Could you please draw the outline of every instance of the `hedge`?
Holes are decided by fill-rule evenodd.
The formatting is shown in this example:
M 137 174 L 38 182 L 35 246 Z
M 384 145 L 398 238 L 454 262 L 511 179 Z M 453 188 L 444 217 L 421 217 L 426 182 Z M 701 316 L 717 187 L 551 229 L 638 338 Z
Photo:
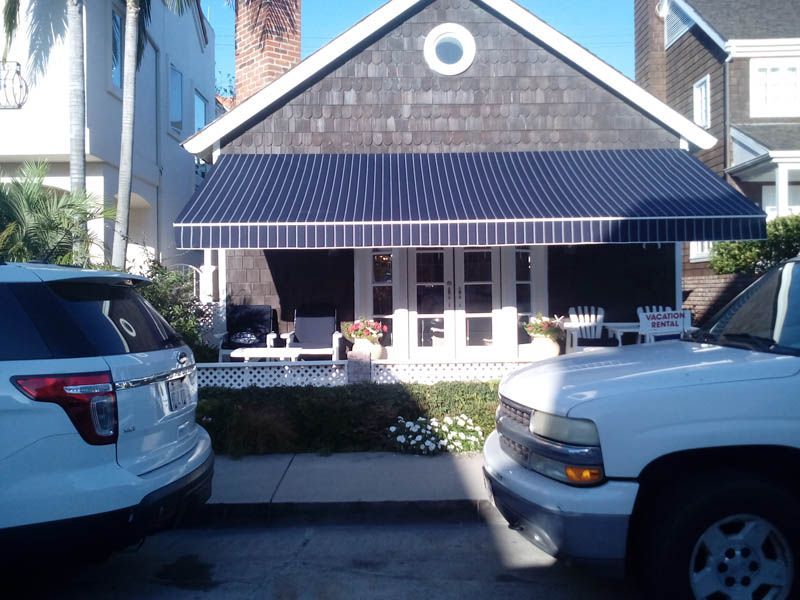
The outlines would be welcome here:
M 494 429 L 494 415 L 497 405 L 497 383 L 440 383 L 435 385 L 375 384 L 362 384 L 328 388 L 306 387 L 251 388 L 239 390 L 224 388 L 201 388 L 196 418 L 210 433 L 216 453 L 238 456 L 252 454 L 314 452 L 389 451 L 393 449 L 386 436 L 387 429 L 400 416 L 413 420 L 421 416 L 439 418 L 466 414 L 487 433 Z

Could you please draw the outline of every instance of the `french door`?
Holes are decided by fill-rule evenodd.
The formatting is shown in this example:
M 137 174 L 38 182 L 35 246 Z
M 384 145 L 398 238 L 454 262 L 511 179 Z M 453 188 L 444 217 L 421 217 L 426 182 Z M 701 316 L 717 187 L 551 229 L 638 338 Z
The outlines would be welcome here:
M 437 359 L 491 358 L 498 327 L 497 317 L 500 306 L 500 256 L 498 248 L 423 248 L 409 251 L 409 293 L 411 358 L 422 357 Z

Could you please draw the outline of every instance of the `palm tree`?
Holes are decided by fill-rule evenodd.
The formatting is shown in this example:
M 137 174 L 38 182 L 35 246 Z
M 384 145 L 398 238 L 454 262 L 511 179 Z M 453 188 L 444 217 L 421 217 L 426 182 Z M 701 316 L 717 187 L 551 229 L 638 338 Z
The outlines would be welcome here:
M 123 97 L 121 139 L 116 217 L 112 254 L 112 266 L 125 269 L 130 211 L 135 101 L 136 71 L 140 64 L 146 41 L 146 29 L 150 21 L 151 0 L 126 0 L 126 7 L 123 70 Z M 180 16 L 190 5 L 190 0 L 166 0 L 167 7 Z
M 67 43 L 70 53 L 69 115 L 70 123 L 70 188 L 73 193 L 85 192 L 85 127 L 86 123 L 85 106 L 84 47 L 84 35 L 83 14 L 84 0 L 66 0 L 67 10 Z M 3 11 L 3 23 L 6 39 L 5 56 L 16 33 L 19 22 L 20 0 L 5 0 Z M 48 2 L 46 9 L 52 9 L 52 2 Z M 43 0 L 30 0 L 35 3 Z
M 45 162 L 25 163 L 18 171 L 11 183 L 0 186 L 0 257 L 17 261 L 29 261 L 33 260 L 61 264 L 74 264 L 87 265 L 91 246 L 99 243 L 85 227 L 89 220 L 100 218 L 113 218 L 113 212 L 97 207 L 97 202 L 84 192 L 67 192 L 46 187 L 44 181 L 48 168 Z

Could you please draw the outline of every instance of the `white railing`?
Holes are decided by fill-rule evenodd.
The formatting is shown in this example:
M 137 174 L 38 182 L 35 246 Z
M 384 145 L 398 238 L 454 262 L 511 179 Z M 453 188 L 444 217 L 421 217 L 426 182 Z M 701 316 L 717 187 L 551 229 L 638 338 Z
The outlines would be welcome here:
M 311 386 L 326 387 L 345 385 L 349 383 L 347 360 L 336 361 L 255 362 L 243 363 L 212 363 L 198 364 L 198 382 L 200 387 L 223 387 L 239 389 L 249 387 Z M 470 382 L 499 380 L 510 371 L 530 363 L 526 362 L 446 362 L 412 363 L 381 360 L 372 362 L 369 374 L 371 382 L 380 384 L 407 383 L 433 384 L 440 382 Z
M 299 362 L 228 363 L 212 363 L 198 364 L 198 383 L 200 387 L 224 387 L 238 389 L 250 387 L 312 386 L 319 387 L 330 387 L 348 384 L 346 361 L 303 361 Z
M 376 383 L 416 383 L 429 384 L 448 381 L 490 381 L 499 380 L 507 373 L 528 363 L 514 362 L 449 362 L 409 363 L 382 361 L 372 362 L 372 381 Z

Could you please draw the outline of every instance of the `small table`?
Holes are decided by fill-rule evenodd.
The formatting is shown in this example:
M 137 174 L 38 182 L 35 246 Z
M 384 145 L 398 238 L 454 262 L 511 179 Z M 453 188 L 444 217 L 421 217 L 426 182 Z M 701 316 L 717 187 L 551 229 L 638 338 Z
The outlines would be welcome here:
M 608 331 L 610 337 L 615 337 L 618 343 L 618 347 L 622 345 L 622 336 L 626 333 L 634 333 L 638 334 L 640 327 L 638 322 L 618 322 L 616 323 L 603 323 L 603 327 Z M 637 343 L 639 343 L 639 338 L 637 334 Z
M 246 362 L 253 360 L 263 359 L 270 360 L 283 360 L 296 361 L 299 357 L 304 352 L 303 348 L 291 347 L 259 347 L 255 348 L 239 348 L 234 350 L 230 353 L 231 358 L 239 358 Z

